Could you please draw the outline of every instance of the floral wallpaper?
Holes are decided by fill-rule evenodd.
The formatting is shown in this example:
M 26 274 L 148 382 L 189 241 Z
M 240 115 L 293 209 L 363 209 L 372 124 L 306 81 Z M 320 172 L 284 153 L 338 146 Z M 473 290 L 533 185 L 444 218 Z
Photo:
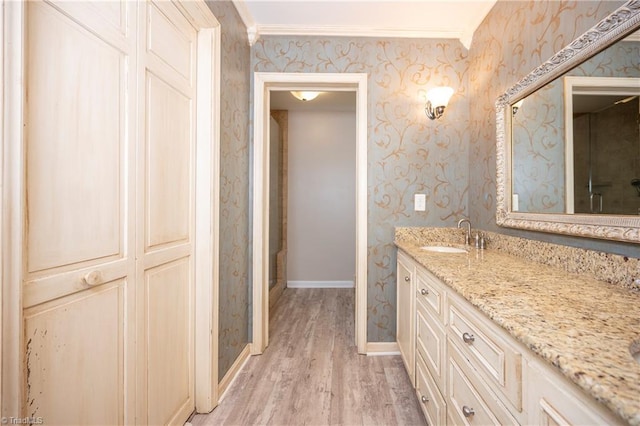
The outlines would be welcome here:
M 219 346 L 219 379 L 221 380 L 249 340 L 249 232 L 249 130 L 250 64 L 246 30 L 232 2 L 208 1 L 208 5 L 220 23 L 222 31 L 221 38 L 221 72 L 222 76 L 221 89 L 221 110 L 220 225 Z
M 468 116 L 468 61 L 466 49 L 456 40 L 436 40 L 318 37 L 262 36 L 252 48 L 252 71 L 261 72 L 368 73 L 368 341 L 395 341 L 395 271 L 396 249 L 393 243 L 395 226 L 452 226 L 459 219 L 468 215 L 467 203 L 469 127 Z M 431 122 L 424 114 L 424 95 L 430 87 L 450 85 L 455 91 L 443 119 Z M 413 196 L 417 193 L 427 194 L 427 211 L 413 212 Z

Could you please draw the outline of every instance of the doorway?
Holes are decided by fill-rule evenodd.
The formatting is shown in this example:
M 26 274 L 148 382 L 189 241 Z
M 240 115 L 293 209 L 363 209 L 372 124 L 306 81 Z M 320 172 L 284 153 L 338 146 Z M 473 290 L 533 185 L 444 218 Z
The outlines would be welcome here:
M 270 95 L 272 90 L 352 91 L 356 93 L 356 227 L 355 255 L 356 263 L 355 286 L 356 290 L 355 317 L 355 339 L 359 353 L 366 353 L 367 339 L 366 335 L 367 263 L 367 74 L 273 73 L 254 73 L 254 117 L 253 222 L 253 325 L 252 354 L 261 354 L 268 345 L 269 315 L 269 195 L 270 170 L 269 158 L 269 119 Z
M 354 288 L 355 264 L 355 178 L 356 104 L 355 91 L 323 91 L 312 101 L 296 99 L 292 92 L 273 90 L 270 97 L 270 154 L 269 235 L 270 263 L 269 288 L 270 307 L 274 306 L 285 285 L 289 288 Z

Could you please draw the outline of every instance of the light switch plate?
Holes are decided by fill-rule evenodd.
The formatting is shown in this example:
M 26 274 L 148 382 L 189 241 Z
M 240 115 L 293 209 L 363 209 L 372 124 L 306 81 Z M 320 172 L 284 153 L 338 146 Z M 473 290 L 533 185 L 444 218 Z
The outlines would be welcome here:
M 426 209 L 426 194 L 415 194 L 414 199 L 414 210 L 417 211 L 425 211 Z

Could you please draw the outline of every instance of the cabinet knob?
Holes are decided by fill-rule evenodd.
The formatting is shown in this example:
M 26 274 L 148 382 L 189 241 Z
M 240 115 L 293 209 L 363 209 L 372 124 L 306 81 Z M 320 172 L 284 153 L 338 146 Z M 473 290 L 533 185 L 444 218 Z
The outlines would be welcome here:
M 421 294 L 423 295 L 427 295 L 429 294 L 428 290 L 424 289 L 421 289 Z
M 471 344 L 475 339 L 474 335 L 469 333 L 465 332 L 462 336 L 463 341 L 468 344 Z
M 426 403 L 430 400 L 425 396 L 424 395 L 421 397 L 421 401 L 424 403 Z
M 466 406 L 463 406 L 462 408 L 462 412 L 464 416 L 468 418 L 473 416 L 475 413 L 474 409 L 470 407 Z
M 83 276 L 82 280 L 85 285 L 90 286 L 94 286 L 100 284 L 102 281 L 102 275 L 100 271 L 99 270 L 96 270 L 89 272 Z
M 410 281 L 410 277 L 409 276 L 405 276 L 404 278 L 405 282 L 409 282 Z

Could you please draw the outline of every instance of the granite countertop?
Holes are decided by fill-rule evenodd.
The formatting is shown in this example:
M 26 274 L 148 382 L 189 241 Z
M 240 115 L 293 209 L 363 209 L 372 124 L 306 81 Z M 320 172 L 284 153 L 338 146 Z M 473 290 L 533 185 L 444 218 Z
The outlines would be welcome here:
M 435 242 L 404 239 L 396 235 L 396 245 L 423 266 L 543 359 L 558 368 L 561 373 L 630 424 L 640 426 L 640 364 L 632 358 L 629 348 L 631 342 L 640 339 L 640 293 L 623 287 L 597 280 L 587 274 L 570 273 L 556 267 L 534 262 L 499 250 L 470 248 L 467 254 L 434 253 L 419 249 L 423 245 Z M 446 243 L 438 245 L 456 245 Z

